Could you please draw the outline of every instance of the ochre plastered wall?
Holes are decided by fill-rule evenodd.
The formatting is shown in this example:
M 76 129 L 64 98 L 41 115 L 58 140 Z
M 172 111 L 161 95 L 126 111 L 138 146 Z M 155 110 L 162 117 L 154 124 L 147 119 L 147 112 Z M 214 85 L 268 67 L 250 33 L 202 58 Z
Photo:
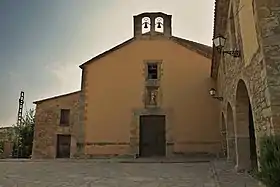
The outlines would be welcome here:
M 34 137 L 32 154 L 32 158 L 38 159 L 39 158 L 55 158 L 56 156 L 57 134 L 64 134 L 71 135 L 71 157 L 73 157 L 76 152 L 76 133 L 78 129 L 79 111 L 79 104 L 80 92 L 72 94 L 47 100 L 39 103 L 37 103 L 36 107 L 35 122 Z M 59 126 L 60 120 L 60 109 L 70 109 L 70 126 L 64 127 Z
M 240 30 L 242 38 L 243 44 L 243 49 L 244 61 L 245 65 L 248 65 L 251 61 L 253 57 L 253 56 L 257 51 L 259 46 L 258 45 L 257 34 L 255 24 L 255 20 L 253 11 L 252 0 L 240 0 L 239 6 L 238 6 L 234 12 L 236 12 L 235 14 L 239 15 Z
M 133 116 L 135 111 L 143 109 L 144 77 L 144 60 L 162 60 L 161 94 L 162 100 L 161 108 L 166 111 L 172 111 L 172 117 L 169 132 L 173 142 L 168 142 L 174 144 L 172 151 L 177 153 L 198 152 L 207 152 L 216 153 L 221 150 L 218 120 L 218 114 L 217 101 L 213 99 L 209 96 L 208 91 L 213 85 L 209 73 L 211 64 L 211 60 L 206 58 L 175 43 L 167 39 L 159 39 L 155 40 L 137 40 L 106 56 L 85 66 L 83 70 L 84 72 L 84 86 L 83 90 L 84 108 L 84 150 L 86 155 L 119 155 L 132 154 L 130 142 L 131 134 L 131 123 L 133 123 Z

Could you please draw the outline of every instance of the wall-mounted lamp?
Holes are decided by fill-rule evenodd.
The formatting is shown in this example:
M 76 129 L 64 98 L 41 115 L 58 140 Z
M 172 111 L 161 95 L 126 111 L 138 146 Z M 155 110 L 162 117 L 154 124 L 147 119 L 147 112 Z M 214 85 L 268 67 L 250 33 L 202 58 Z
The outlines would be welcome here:
M 228 54 L 236 58 L 240 57 L 241 56 L 240 54 L 240 50 L 225 51 L 221 50 L 224 48 L 225 44 L 226 38 L 220 35 L 215 38 L 213 40 L 214 45 L 220 53 L 227 54 Z
M 223 97 L 216 96 L 216 89 L 212 88 L 209 90 L 210 97 L 211 96 L 213 97 L 211 98 L 217 99 L 221 101 L 223 101 Z

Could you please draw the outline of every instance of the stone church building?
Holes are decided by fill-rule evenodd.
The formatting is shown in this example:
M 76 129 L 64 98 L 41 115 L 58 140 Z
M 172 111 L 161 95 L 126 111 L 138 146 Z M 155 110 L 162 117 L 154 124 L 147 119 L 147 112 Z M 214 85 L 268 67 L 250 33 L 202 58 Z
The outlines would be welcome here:
M 254 169 L 258 167 L 259 143 L 260 138 L 265 135 L 280 134 L 280 29 L 280 1 L 262 0 L 216 0 L 214 28 L 214 44 L 213 57 L 211 69 L 211 76 L 216 82 L 218 91 L 212 90 L 212 95 L 220 100 L 220 126 L 223 133 L 223 143 L 227 145 L 227 153 L 228 159 L 234 162 L 238 171 Z
M 82 72 L 81 90 L 76 92 L 36 101 L 35 130 L 32 158 L 89 158 L 97 156 L 138 156 L 142 157 L 159 156 L 164 156 L 168 157 L 180 154 L 207 154 L 216 155 L 222 153 L 221 138 L 219 123 L 219 103 L 209 95 L 209 89 L 216 86 L 210 75 L 213 48 L 211 47 L 178 37 L 172 35 L 171 20 L 171 15 L 159 13 L 144 13 L 134 16 L 134 37 L 80 65 Z M 211 69 L 213 77 L 217 67 Z

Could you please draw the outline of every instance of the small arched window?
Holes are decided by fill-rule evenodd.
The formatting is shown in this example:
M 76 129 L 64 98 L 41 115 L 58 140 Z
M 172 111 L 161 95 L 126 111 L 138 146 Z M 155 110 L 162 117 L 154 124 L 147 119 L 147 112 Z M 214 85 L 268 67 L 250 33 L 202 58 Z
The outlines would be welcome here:
M 157 17 L 155 20 L 155 25 L 156 23 L 155 27 L 155 31 L 157 32 L 159 32 L 163 33 L 164 31 L 164 19 L 161 17 Z
M 142 34 L 149 32 L 150 32 L 151 28 L 151 19 L 149 17 L 146 17 L 142 18 Z

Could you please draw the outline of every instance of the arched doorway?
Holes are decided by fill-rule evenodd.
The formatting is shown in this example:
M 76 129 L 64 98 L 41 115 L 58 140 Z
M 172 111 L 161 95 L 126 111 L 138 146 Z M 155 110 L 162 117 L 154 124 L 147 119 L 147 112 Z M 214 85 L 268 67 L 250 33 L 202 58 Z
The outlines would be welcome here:
M 236 100 L 236 138 L 237 160 L 237 164 L 236 166 L 239 171 L 245 170 L 249 170 L 257 168 L 257 160 L 256 145 L 255 132 L 253 116 L 248 92 L 244 81 L 240 80 L 238 83 L 237 87 Z
M 227 136 L 228 150 L 228 159 L 229 161 L 233 161 L 236 165 L 236 153 L 235 136 L 235 131 L 233 117 L 233 111 L 231 106 L 230 103 L 228 103 L 227 108 L 227 130 L 228 138 Z
M 222 148 L 224 158 L 225 156 L 226 158 L 228 154 L 227 147 L 227 130 L 225 120 L 224 114 L 222 112 L 222 117 L 221 128 L 222 144 Z

